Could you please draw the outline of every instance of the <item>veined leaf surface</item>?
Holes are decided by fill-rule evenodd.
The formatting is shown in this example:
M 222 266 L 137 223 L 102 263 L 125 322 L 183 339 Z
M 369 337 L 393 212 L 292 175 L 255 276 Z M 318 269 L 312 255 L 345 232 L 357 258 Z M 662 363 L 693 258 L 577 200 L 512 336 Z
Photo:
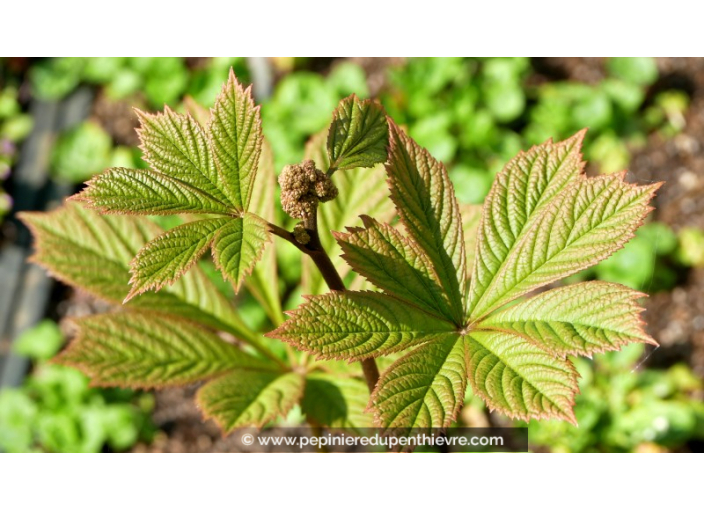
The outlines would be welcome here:
M 129 264 L 136 254 L 148 241 L 162 233 L 161 229 L 145 217 L 102 215 L 70 202 L 63 207 L 49 213 L 23 213 L 19 216 L 31 229 L 35 237 L 36 251 L 33 260 L 48 269 L 53 276 L 68 284 L 82 288 L 96 296 L 117 304 L 121 303 L 130 290 Z M 239 337 L 246 337 L 250 332 L 241 320 L 237 312 L 197 266 L 172 285 L 157 293 L 149 293 L 138 296 L 129 302 L 128 307 L 162 312 L 196 321 L 214 328 L 225 330 Z
M 147 214 L 158 215 L 170 215 L 182 213 L 227 214 L 232 212 L 228 206 L 202 191 L 183 181 L 153 170 L 118 168 L 111 168 L 88 181 L 88 186 L 77 195 L 70 198 L 83 203 L 103 213 L 135 215 Z
M 206 379 L 240 367 L 271 369 L 271 363 L 257 359 L 225 342 L 216 335 L 190 322 L 154 313 L 132 311 L 128 312 L 92 316 L 78 320 L 79 332 L 66 351 L 59 355 L 58 361 L 80 369 L 90 376 L 93 384 L 101 386 L 125 386 L 145 389 L 181 385 Z
M 337 233 L 335 236 L 344 253 L 343 257 L 357 273 L 362 275 L 379 288 L 396 297 L 433 312 L 451 321 L 453 318 L 448 296 L 445 295 L 431 261 L 415 242 L 405 237 L 389 225 L 380 223 L 367 216 L 362 216 L 365 228 L 351 229 L 350 233 Z
M 225 278 L 232 283 L 237 291 L 243 283 L 246 276 L 250 274 L 254 266 L 261 256 L 264 246 L 271 239 L 265 222 L 254 214 L 246 213 L 243 218 L 232 218 L 220 228 L 215 235 L 213 242 L 213 255 L 216 265 L 222 272 Z
M 179 226 L 165 232 L 145 245 L 137 254 L 131 263 L 132 277 L 130 281 L 132 288 L 125 301 L 150 289 L 158 290 L 164 286 L 172 284 L 194 265 L 210 246 L 217 231 L 227 223 L 229 219 L 221 217 L 190 222 Z
M 477 327 L 510 332 L 523 336 L 545 350 L 560 356 L 573 355 L 590 355 L 594 353 L 616 350 L 630 342 L 640 342 L 658 345 L 645 333 L 639 314 L 642 310 L 637 304 L 637 300 L 645 295 L 617 284 L 595 281 L 591 281 L 546 291 L 506 309 L 500 310 L 483 320 Z
M 443 165 L 437 161 L 424 149 L 420 147 L 397 126 L 391 122 L 389 156 L 386 166 L 391 192 L 391 197 L 410 237 L 414 240 L 429 257 L 442 284 L 445 293 L 449 296 L 455 322 L 460 325 L 464 319 L 464 306 L 466 279 L 466 260 L 461 217 L 453 186 Z
M 578 390 L 577 381 L 577 372 L 569 361 L 554 357 L 521 336 L 509 333 L 477 331 L 467 336 L 469 357 L 468 365 L 469 377 L 474 392 L 483 398 L 491 409 L 498 410 L 511 417 L 528 421 L 532 418 L 559 418 L 577 424 L 573 412 L 574 396 Z
M 464 339 L 455 333 L 446 335 L 443 339 L 423 345 L 396 361 L 382 376 L 371 398 L 374 408 L 378 424 L 384 428 L 401 429 L 397 432 L 405 433 L 449 426 L 455 419 L 463 403 L 467 379 L 467 353 Z
M 334 112 L 327 139 L 327 149 L 330 162 L 329 168 L 333 171 L 357 168 L 369 168 L 386 161 L 387 155 L 388 133 L 388 126 L 385 113 L 381 105 L 371 100 L 361 100 L 354 94 L 342 100 Z
M 223 182 L 213 161 L 205 130 L 193 117 L 175 112 L 166 106 L 164 113 L 150 114 L 136 110 L 142 125 L 138 131 L 145 160 L 155 170 L 178 179 L 206 193 L 221 202 L 230 205 L 222 190 Z
M 250 291 L 265 309 L 268 315 L 276 325 L 284 320 L 279 292 L 278 268 L 274 243 L 266 245 L 260 260 L 253 269 L 252 273 L 245 283 Z M 273 224 L 278 224 L 275 205 L 276 195 L 276 175 L 273 154 L 270 146 L 264 139 L 258 172 L 255 181 L 252 196 L 251 212 L 263 219 Z
M 249 426 L 259 427 L 280 416 L 285 416 L 294 404 L 298 403 L 303 395 L 305 380 L 301 374 L 270 371 L 237 370 L 216 379 L 203 386 L 197 393 L 197 403 L 206 418 L 213 418 L 225 433 L 229 432 L 237 428 Z
M 486 255 L 490 249 L 481 249 L 489 243 L 481 234 L 487 230 L 487 221 L 483 219 L 479 242 L 480 244 L 470 294 L 477 297 L 472 300 L 471 316 L 474 320 L 528 292 L 593 265 L 614 253 L 628 241 L 651 209 L 648 204 L 660 184 L 641 186 L 628 184 L 623 181 L 624 174 L 616 174 L 588 179 L 582 177 L 573 182 L 553 199 L 541 214 L 517 240 L 498 266 L 494 255 Z M 492 267 L 497 267 L 492 278 L 487 280 L 486 271 Z M 489 207 L 484 208 L 485 215 Z
M 350 360 L 357 360 L 398 351 L 441 337 L 455 329 L 451 323 L 428 314 L 395 298 L 374 292 L 356 292 L 346 291 L 311 297 L 295 311 L 288 312 L 292 317 L 276 330 L 267 335 L 290 343 L 302 349 L 315 353 L 317 357 L 324 359 L 344 358 Z
M 248 211 L 263 141 L 259 106 L 255 106 L 251 86 L 244 90 L 231 69 L 228 81 L 220 93 L 212 110 L 208 130 L 214 160 L 224 184 L 224 190 L 229 200 L 238 211 Z

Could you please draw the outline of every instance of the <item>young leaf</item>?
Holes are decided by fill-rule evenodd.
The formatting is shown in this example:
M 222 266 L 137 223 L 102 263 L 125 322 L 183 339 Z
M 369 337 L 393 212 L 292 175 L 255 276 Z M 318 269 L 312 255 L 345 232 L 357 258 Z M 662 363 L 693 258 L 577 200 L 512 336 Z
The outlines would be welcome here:
M 153 170 L 118 168 L 112 168 L 88 181 L 87 187 L 78 194 L 71 197 L 72 200 L 84 202 L 88 206 L 103 213 L 137 215 L 141 214 L 168 215 L 183 213 L 228 214 L 232 212 L 228 206 L 202 191 L 183 181 Z
M 655 341 L 643 331 L 643 324 L 638 314 L 643 310 L 637 304 L 637 300 L 645 295 L 616 284 L 593 281 L 550 290 L 508 308 L 492 314 L 476 326 L 482 329 L 487 328 L 521 335 L 538 346 L 558 356 L 575 355 L 585 355 L 618 349 L 630 342 L 640 342 L 658 345 Z
M 474 392 L 483 398 L 491 410 L 498 410 L 515 419 L 529 420 L 533 418 L 560 418 L 577 425 L 572 408 L 574 404 L 574 396 L 578 390 L 577 379 L 577 372 L 569 361 L 552 356 L 523 337 L 511 333 L 475 331 L 467 337 L 469 357 L 468 366 L 469 378 Z
M 146 389 L 187 384 L 216 376 L 238 368 L 254 368 L 271 369 L 271 363 L 254 358 L 222 340 L 216 335 L 190 322 L 154 313 L 132 311 L 125 313 L 98 315 L 76 320 L 80 331 L 68 348 L 56 358 L 56 362 L 78 368 L 90 376 L 94 386 L 123 386 Z
M 271 239 L 265 221 L 253 214 L 246 213 L 244 217 L 231 219 L 216 232 L 213 242 L 213 255 L 215 263 L 226 279 L 232 283 L 237 291 L 260 257 L 265 245 Z
M 306 380 L 301 374 L 270 371 L 238 370 L 207 383 L 197 392 L 196 401 L 206 418 L 213 418 L 225 433 L 241 427 L 250 426 L 261 427 L 268 422 L 280 416 L 285 416 L 292 407 L 301 400 Z
M 550 202 L 544 210 L 516 240 L 499 265 L 496 255 L 487 244 L 503 233 L 503 227 L 489 224 L 490 216 L 483 217 L 480 232 L 478 257 L 470 290 L 472 301 L 471 318 L 477 320 L 493 310 L 528 292 L 593 265 L 620 249 L 632 236 L 651 208 L 647 206 L 660 184 L 641 186 L 628 184 L 623 181 L 624 173 L 588 179 L 581 177 L 569 185 Z M 483 214 L 488 215 L 493 204 L 488 201 Z M 487 230 L 494 233 L 489 241 L 486 236 Z M 488 275 L 489 268 L 493 269 L 493 276 Z
M 63 207 L 48 213 L 21 213 L 20 217 L 33 232 L 37 249 L 32 260 L 48 269 L 54 277 L 70 285 L 82 288 L 96 296 L 116 304 L 121 303 L 129 291 L 129 264 L 136 254 L 148 241 L 162 233 L 161 229 L 145 217 L 134 217 L 102 215 L 70 202 Z M 173 285 L 164 289 L 158 294 L 143 294 L 130 301 L 129 307 L 166 313 L 196 321 L 211 327 L 229 332 L 240 338 L 247 338 L 250 332 L 234 309 L 198 267 L 196 267 Z
M 374 292 L 351 292 L 347 291 L 309 297 L 307 302 L 294 311 L 287 313 L 292 317 L 281 326 L 265 336 L 280 339 L 307 351 L 314 352 L 319 359 L 339 359 L 358 360 L 398 351 L 444 336 L 455 329 L 452 324 L 422 311 L 390 296 Z
M 262 142 L 262 132 L 259 106 L 255 106 L 251 86 L 246 89 L 239 83 L 231 69 L 228 81 L 218 97 L 212 110 L 208 129 L 214 160 L 224 184 L 223 189 L 229 200 L 238 211 L 248 210 L 260 155 Z
M 166 106 L 163 114 L 149 114 L 136 110 L 142 126 L 138 132 L 145 161 L 155 170 L 180 180 L 206 193 L 224 204 L 229 204 L 222 190 L 223 184 L 211 155 L 206 134 L 204 130 L 192 116 L 177 113 Z
M 423 345 L 395 362 L 381 377 L 376 389 L 371 397 L 378 425 L 387 428 L 394 428 L 403 434 L 435 428 L 443 428 L 449 426 L 455 419 L 463 403 L 467 379 L 467 357 L 465 340 L 457 334 L 446 334 L 443 339 Z
M 429 257 L 446 293 L 449 297 L 453 318 L 456 324 L 461 324 L 464 319 L 464 303 L 466 279 L 466 261 L 461 218 L 459 208 L 451 181 L 443 165 L 437 161 L 424 149 L 420 147 L 397 126 L 391 122 L 390 134 L 389 158 L 386 165 L 393 202 L 409 235 Z
M 510 161 L 498 175 L 484 204 L 476 251 L 479 262 L 472 270 L 472 282 L 470 289 L 469 308 L 474 309 L 481 295 L 489 285 L 504 261 L 521 236 L 555 196 L 572 182 L 576 181 L 584 169 L 580 151 L 586 131 L 583 130 L 567 140 L 557 143 L 548 142 L 521 153 Z
M 132 289 L 125 299 L 125 302 L 150 289 L 158 290 L 164 286 L 172 284 L 193 266 L 210 246 L 217 231 L 228 222 L 228 218 L 215 218 L 190 222 L 167 231 L 145 245 L 137 254 L 131 263 L 131 279 Z
M 276 324 L 283 322 L 284 318 L 281 306 L 281 300 L 279 292 L 278 267 L 273 242 L 265 247 L 261 259 L 254 268 L 251 275 L 245 282 L 249 290 L 265 309 L 272 322 Z M 276 185 L 276 175 L 273 154 L 270 146 L 264 139 L 259 166 L 252 193 L 252 199 L 251 212 L 270 223 L 278 224 L 275 205 Z
M 448 298 L 443 292 L 437 275 L 428 256 L 419 248 L 415 242 L 403 236 L 390 225 L 379 223 L 367 216 L 362 216 L 365 229 L 354 228 L 347 234 L 333 233 L 344 253 L 343 257 L 357 273 L 365 277 L 372 283 L 391 295 L 428 310 L 451 321 L 453 320 Z
M 336 171 L 362 167 L 367 169 L 387 160 L 388 126 L 385 113 L 381 105 L 371 100 L 361 100 L 354 94 L 342 100 L 334 112 L 327 139 L 327 150 L 330 162 L 330 173 Z
M 365 412 L 368 401 L 368 392 L 366 384 L 358 379 L 350 377 L 339 377 L 338 375 L 313 373 L 307 376 L 304 395 L 301 404 L 302 410 L 306 415 L 308 420 L 320 426 L 339 428 L 361 429 L 372 426 L 371 414 Z
M 364 214 L 374 217 L 378 221 L 390 221 L 394 215 L 393 203 L 388 198 L 388 189 L 386 185 L 386 175 L 379 166 L 374 168 L 356 168 L 337 173 L 332 177 L 339 191 L 337 199 L 320 205 L 318 212 L 319 231 L 322 246 L 327 252 L 341 277 L 343 278 L 350 272 L 350 266 L 340 257 L 341 249 L 330 232 L 339 232 L 348 227 L 360 225 L 359 215 Z M 303 287 L 306 294 L 318 295 L 324 293 L 327 287 L 320 273 L 307 256 L 303 260 Z M 315 161 L 317 168 L 328 168 L 328 158 L 325 148 L 325 132 L 312 136 L 306 146 L 305 158 Z
M 478 233 L 479 226 L 481 218 L 482 208 L 480 205 L 468 204 L 460 204 L 460 209 L 462 220 L 462 225 L 465 242 L 465 248 L 467 263 L 467 280 L 471 276 L 474 264 Z

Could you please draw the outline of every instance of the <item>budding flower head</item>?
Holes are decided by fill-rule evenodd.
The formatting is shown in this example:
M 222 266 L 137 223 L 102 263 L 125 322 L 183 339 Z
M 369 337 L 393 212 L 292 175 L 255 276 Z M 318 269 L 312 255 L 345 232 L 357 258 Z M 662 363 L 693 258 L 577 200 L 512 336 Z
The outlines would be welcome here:
M 281 173 L 278 180 L 281 188 L 281 201 L 284 211 L 294 218 L 304 219 L 312 216 L 316 209 L 319 202 L 326 202 L 337 197 L 338 191 L 331 179 L 323 172 L 315 168 L 315 163 L 311 160 L 305 160 L 299 165 L 287 165 Z

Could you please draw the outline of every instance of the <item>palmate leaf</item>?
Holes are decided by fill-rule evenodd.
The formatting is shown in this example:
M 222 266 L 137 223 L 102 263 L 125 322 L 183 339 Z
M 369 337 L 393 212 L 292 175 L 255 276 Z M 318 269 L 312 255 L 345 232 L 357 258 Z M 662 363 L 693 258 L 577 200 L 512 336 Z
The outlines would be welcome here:
M 196 401 L 206 418 L 213 418 L 225 433 L 240 427 L 249 426 L 260 427 L 279 416 L 284 416 L 302 397 L 306 380 L 303 375 L 290 372 L 286 373 L 271 371 L 237 370 L 209 382 L 198 391 Z
M 83 191 L 73 198 L 103 213 L 133 214 L 174 214 L 179 213 L 214 214 L 220 217 L 192 222 L 169 231 L 147 244 L 132 261 L 132 288 L 125 300 L 131 299 L 151 289 L 158 290 L 175 282 L 195 264 L 205 251 L 212 247 L 216 265 L 222 270 L 224 278 L 232 283 L 237 291 L 258 260 L 269 237 L 265 221 L 246 211 L 252 194 L 262 143 L 259 107 L 255 107 L 250 89 L 244 90 L 232 73 L 217 100 L 206 130 L 190 115 L 181 115 L 167 108 L 164 113 L 154 115 L 137 111 L 142 125 L 138 131 L 145 157 L 151 168 L 147 170 L 113 168 L 91 180 Z M 274 314 L 281 311 L 270 306 Z
M 335 236 L 344 253 L 343 257 L 357 273 L 367 278 L 370 282 L 395 297 L 406 300 L 410 303 L 429 310 L 451 321 L 453 318 L 448 296 L 444 294 L 438 277 L 429 258 L 414 241 L 406 238 L 390 225 L 379 223 L 367 216 L 362 216 L 365 229 L 351 229 L 349 234 L 336 233 Z
M 136 254 L 148 241 L 162 233 L 161 229 L 145 217 L 133 217 L 102 215 L 70 202 L 63 207 L 49 213 L 21 213 L 20 218 L 27 224 L 34 234 L 36 249 L 33 261 L 47 268 L 53 276 L 66 283 L 86 290 L 96 296 L 116 304 L 121 303 L 129 291 L 129 264 Z M 133 299 L 127 304 L 131 308 L 155 311 L 189 319 L 217 329 L 227 331 L 240 338 L 246 338 L 250 333 L 236 311 L 199 268 L 196 267 L 173 285 L 164 289 L 159 294 L 144 294 Z
M 248 211 L 263 140 L 259 105 L 255 106 L 251 86 L 244 90 L 231 69 L 228 81 L 217 99 L 211 114 L 208 130 L 214 160 L 223 179 L 223 188 L 228 198 L 237 210 Z
M 616 350 L 630 342 L 640 342 L 658 345 L 643 330 L 639 315 L 642 310 L 636 301 L 646 295 L 616 284 L 601 282 L 586 282 L 548 291 L 492 314 L 476 326 L 520 335 L 551 353 L 559 356 L 574 355 L 589 355 L 600 352 Z
M 547 142 L 513 158 L 497 176 L 488 196 L 485 201 L 483 217 L 479 229 L 479 240 L 476 251 L 479 262 L 473 269 L 469 303 L 474 315 L 477 303 L 508 256 L 509 252 L 517 243 L 517 239 L 522 235 L 551 200 L 562 190 L 577 179 L 584 169 L 580 151 L 584 136 L 586 131 L 581 131 L 566 141 L 557 143 Z
M 469 334 L 467 347 L 469 355 L 468 367 L 470 380 L 475 393 L 482 397 L 491 409 L 499 410 L 513 418 L 528 420 L 532 418 L 558 418 L 566 420 L 576 425 L 576 420 L 573 413 L 574 397 L 578 390 L 577 373 L 570 361 L 555 357 L 518 335 L 500 332 L 475 331 Z
M 165 106 L 165 112 L 153 115 L 137 110 L 141 125 L 138 132 L 145 161 L 155 170 L 178 179 L 206 193 L 224 204 L 231 205 L 223 192 L 224 178 L 218 171 L 212 157 L 205 130 L 192 116 L 177 113 Z
M 467 277 L 469 278 L 473 270 L 476 244 L 477 244 L 478 232 L 482 210 L 481 206 L 472 204 L 460 204 L 460 209 L 462 220 L 462 225 L 465 242 L 465 248 L 467 263 Z
M 126 298 L 125 302 L 150 289 L 158 290 L 165 285 L 171 285 L 195 264 L 210 246 L 216 233 L 230 220 L 226 218 L 215 218 L 190 222 L 167 231 L 151 241 L 140 250 L 132 261 L 131 266 L 132 277 L 130 281 L 132 288 Z
M 452 324 L 424 312 L 390 296 L 375 292 L 355 292 L 347 291 L 309 297 L 307 302 L 294 311 L 287 312 L 292 318 L 267 336 L 285 341 L 304 350 L 312 352 L 322 359 L 340 359 L 357 360 L 395 352 L 445 335 L 454 330 Z
M 464 401 L 464 396 L 467 380 L 467 352 L 464 338 L 454 333 L 445 335 L 440 339 L 421 346 L 397 361 L 385 372 L 370 399 L 375 408 L 377 423 L 380 427 L 397 429 L 396 433 L 408 433 L 412 430 L 419 432 L 432 428 L 447 427 L 454 421 Z
M 498 265 L 488 246 L 496 240 L 494 232 L 500 235 L 505 231 L 489 225 L 489 215 L 493 205 L 493 196 L 488 199 L 480 228 L 477 256 L 470 293 L 471 299 L 471 319 L 477 320 L 493 310 L 528 292 L 593 265 L 614 253 L 628 241 L 651 209 L 648 205 L 659 185 L 635 186 L 623 182 L 624 173 L 588 179 L 581 176 L 556 195 L 515 241 Z M 487 274 L 491 268 L 495 268 L 492 275 Z
M 456 324 L 461 324 L 464 318 L 464 302 L 466 282 L 466 260 L 461 217 L 453 186 L 443 165 L 437 161 L 424 149 L 420 147 L 397 126 L 391 122 L 390 133 L 389 158 L 386 165 L 392 199 L 410 238 L 414 240 L 430 259 L 443 287 L 444 292 L 449 298 L 453 318 Z
M 333 113 L 333 119 L 329 129 L 327 140 L 327 150 L 330 163 L 328 172 L 358 168 L 370 168 L 387 160 L 388 126 L 385 113 L 381 105 L 371 100 L 361 100 L 354 94 L 341 101 L 339 105 Z
M 246 276 L 250 274 L 254 266 L 261 256 L 264 246 L 271 239 L 268 231 L 266 222 L 257 216 L 246 212 L 243 218 L 233 218 L 223 225 L 216 233 L 213 240 L 213 257 L 216 265 L 227 280 L 231 282 L 237 291 L 243 283 Z
M 208 331 L 191 322 L 156 313 L 129 311 L 131 312 L 98 315 L 76 320 L 79 332 L 68 348 L 55 359 L 60 363 L 78 368 L 91 377 L 92 385 L 129 387 L 146 389 L 187 384 L 210 378 L 237 369 L 248 369 L 275 370 L 276 366 L 247 354 Z
M 339 293 L 310 298 L 273 334 L 321 357 L 366 358 L 410 349 L 382 374 L 371 400 L 378 425 L 398 432 L 448 426 L 460 408 L 467 382 L 490 407 L 517 419 L 557 418 L 576 423 L 572 408 L 577 387 L 576 372 L 565 356 L 614 350 L 629 342 L 655 343 L 644 331 L 636 301 L 642 295 L 612 284 L 593 282 L 552 290 L 508 307 L 523 295 L 598 262 L 620 248 L 630 238 L 650 209 L 648 204 L 659 185 L 638 186 L 625 183 L 623 174 L 586 179 L 580 152 L 583 131 L 561 143 L 548 142 L 514 158 L 499 175 L 483 208 L 457 206 L 445 169 L 393 124 L 387 169 L 393 199 L 405 227 L 406 237 L 383 224 L 365 218 L 365 229 L 354 228 L 337 236 L 352 267 L 382 289 L 385 294 Z M 432 287 L 423 295 L 419 285 L 436 279 L 450 308 L 439 307 Z M 399 334 L 400 324 L 412 331 Z
M 228 214 L 232 212 L 231 208 L 199 189 L 176 178 L 148 169 L 112 168 L 88 181 L 86 188 L 70 200 L 80 201 L 104 214 L 135 214 L 170 215 L 184 213 Z

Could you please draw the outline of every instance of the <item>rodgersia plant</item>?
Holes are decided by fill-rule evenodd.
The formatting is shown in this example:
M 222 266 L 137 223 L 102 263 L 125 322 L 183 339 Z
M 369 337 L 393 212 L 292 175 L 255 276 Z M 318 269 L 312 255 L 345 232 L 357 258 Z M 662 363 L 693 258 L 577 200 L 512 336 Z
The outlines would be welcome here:
M 625 173 L 587 178 L 580 152 L 584 131 L 558 144 L 549 141 L 515 157 L 497 177 L 483 207 L 459 205 L 444 166 L 411 139 L 375 102 L 348 96 L 333 113 L 330 129 L 309 141 L 306 160 L 279 172 L 282 209 L 301 223 L 288 230 L 277 224 L 275 171 L 250 89 L 244 89 L 232 73 L 211 111 L 184 115 L 168 109 L 156 115 L 139 112 L 142 148 L 150 169 L 112 168 L 88 182 L 88 186 L 57 212 L 24 214 L 38 241 L 35 259 L 62 280 L 124 307 L 113 312 L 78 320 L 79 334 L 57 361 L 83 369 L 96 385 L 154 388 L 204 381 L 197 394 L 198 405 L 227 432 L 239 427 L 267 425 L 299 404 L 308 421 L 317 425 L 353 427 L 377 425 L 402 431 L 451 426 L 462 406 L 468 385 L 492 409 L 517 419 L 559 418 L 576 424 L 573 408 L 578 376 L 569 358 L 618 349 L 629 342 L 656 343 L 644 332 L 637 300 L 644 295 L 618 285 L 596 281 L 532 293 L 610 256 L 630 239 L 650 209 L 648 204 L 659 185 L 638 186 L 624 182 Z M 209 250 L 223 277 L 239 292 L 244 283 L 266 311 L 276 328 L 263 334 L 249 328 L 234 307 L 205 276 L 196 262 Z M 305 302 L 284 320 L 271 233 L 303 253 Z M 186 223 L 164 232 L 144 215 L 182 215 Z

